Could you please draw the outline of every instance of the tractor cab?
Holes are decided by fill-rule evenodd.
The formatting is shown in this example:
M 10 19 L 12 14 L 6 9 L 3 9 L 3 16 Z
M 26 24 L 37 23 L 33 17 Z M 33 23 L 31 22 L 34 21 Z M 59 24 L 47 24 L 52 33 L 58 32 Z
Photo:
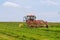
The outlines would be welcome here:
M 32 21 L 36 19 L 36 16 L 34 15 L 28 15 L 24 17 L 25 21 L 29 20 L 33 20 Z

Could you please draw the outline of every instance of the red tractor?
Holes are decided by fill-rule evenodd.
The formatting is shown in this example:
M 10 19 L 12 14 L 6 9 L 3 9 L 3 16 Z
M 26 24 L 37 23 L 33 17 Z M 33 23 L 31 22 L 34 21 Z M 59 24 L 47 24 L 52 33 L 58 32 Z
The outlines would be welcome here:
M 29 27 L 41 27 L 45 28 L 43 27 L 48 28 L 48 26 L 47 22 L 46 22 L 42 20 L 36 20 L 36 16 L 34 15 L 28 15 L 24 17 L 25 21 Z

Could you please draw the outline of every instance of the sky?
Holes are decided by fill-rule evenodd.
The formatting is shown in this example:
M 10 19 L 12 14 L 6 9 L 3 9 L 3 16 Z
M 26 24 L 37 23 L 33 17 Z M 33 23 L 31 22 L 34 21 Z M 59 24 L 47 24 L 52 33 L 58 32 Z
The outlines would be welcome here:
M 9 21 L 14 21 L 18 22 L 23 21 L 23 17 L 29 14 L 32 14 L 36 16 L 37 18 L 37 20 L 42 20 L 52 22 L 60 22 L 60 0 L 0 0 L 0 20 L 1 22 L 6 21 L 11 22 Z

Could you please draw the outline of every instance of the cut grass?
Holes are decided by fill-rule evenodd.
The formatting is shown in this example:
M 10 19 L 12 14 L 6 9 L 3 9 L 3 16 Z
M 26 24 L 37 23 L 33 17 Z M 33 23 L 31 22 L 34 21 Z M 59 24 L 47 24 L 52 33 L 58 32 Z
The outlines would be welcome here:
M 24 27 L 20 28 L 19 26 L 19 22 L 1 22 L 0 25 L 0 40 L 60 40 L 60 24 L 57 23 L 57 26 L 55 22 L 55 26 L 54 23 L 49 23 L 50 27 L 49 25 L 49 28 L 28 28 L 28 25 L 27 27 L 25 23 L 24 22 Z M 59 26 L 58 27 L 58 25 L 59 25 Z M 53 26 L 53 27 L 52 28 L 52 26 Z M 25 29 L 25 27 L 26 27 L 26 28 Z

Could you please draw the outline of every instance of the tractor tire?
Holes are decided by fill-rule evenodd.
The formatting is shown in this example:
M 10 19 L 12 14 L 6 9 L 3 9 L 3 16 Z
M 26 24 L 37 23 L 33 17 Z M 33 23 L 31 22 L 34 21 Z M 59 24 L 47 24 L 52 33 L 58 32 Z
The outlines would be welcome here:
M 48 28 L 48 25 L 46 25 L 46 28 Z

